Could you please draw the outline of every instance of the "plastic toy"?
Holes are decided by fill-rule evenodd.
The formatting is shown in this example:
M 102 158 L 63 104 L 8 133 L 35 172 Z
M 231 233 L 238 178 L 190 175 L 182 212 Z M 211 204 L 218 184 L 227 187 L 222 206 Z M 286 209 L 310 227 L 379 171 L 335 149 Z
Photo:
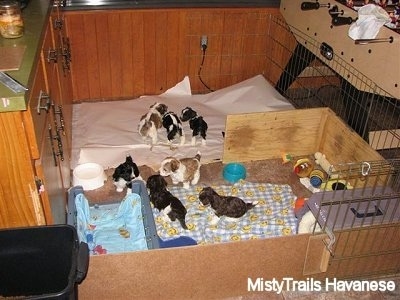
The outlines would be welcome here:
M 301 208 L 302 209 L 305 204 L 305 201 L 309 199 L 301 197 L 296 199 L 295 203 L 294 212 L 296 216 Z
M 335 172 L 335 170 L 330 162 L 327 160 L 325 155 L 320 152 L 316 152 L 314 155 L 316 164 L 317 164 L 329 175 L 333 172 Z M 330 178 L 335 178 L 338 176 L 336 175 L 331 175 Z
M 309 159 L 305 158 L 303 159 L 299 159 L 296 163 L 294 167 L 294 171 L 300 178 L 307 177 L 308 177 L 313 170 L 314 169 L 314 165 L 313 164 Z

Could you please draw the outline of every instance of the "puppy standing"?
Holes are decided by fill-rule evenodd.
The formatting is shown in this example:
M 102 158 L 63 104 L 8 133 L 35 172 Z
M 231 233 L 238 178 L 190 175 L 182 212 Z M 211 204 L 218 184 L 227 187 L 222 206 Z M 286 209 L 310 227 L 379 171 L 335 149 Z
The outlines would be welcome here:
M 125 162 L 120 164 L 114 171 L 113 176 L 112 174 L 113 180 L 113 182 L 116 187 L 116 191 L 121 193 L 126 186 L 128 189 L 127 193 L 131 193 L 132 185 L 132 181 L 136 179 L 138 180 L 142 180 L 142 177 L 140 175 L 139 170 L 137 166 L 133 161 L 131 156 L 127 154 Z
M 172 180 L 173 184 L 183 183 L 183 188 L 189 189 L 190 185 L 196 185 L 200 178 L 200 168 L 201 164 L 200 161 L 201 155 L 199 151 L 194 158 L 187 158 L 179 159 L 172 157 L 168 157 L 163 160 L 160 167 L 159 172 L 161 176 L 170 176 Z
M 206 145 L 206 134 L 208 129 L 208 125 L 207 124 L 204 120 L 202 116 L 198 116 L 197 112 L 192 109 L 193 108 L 187 107 L 182 110 L 180 118 L 182 122 L 183 122 L 189 121 L 190 128 L 192 131 L 192 137 L 191 144 L 193 147 L 196 143 L 196 137 L 199 136 L 202 138 L 201 143 L 202 141 L 202 145 Z
M 150 106 L 149 110 L 146 114 L 141 117 L 138 127 L 139 134 L 142 136 L 143 140 L 147 140 L 147 138 L 151 138 L 151 146 L 155 145 L 158 140 L 158 129 L 162 128 L 163 125 L 162 116 L 167 112 L 168 108 L 165 104 L 162 104 L 157 102 Z
M 181 201 L 170 193 L 167 189 L 167 183 L 165 179 L 160 175 L 153 175 L 148 178 L 146 185 L 149 191 L 150 201 L 154 206 L 157 209 L 167 215 L 170 219 L 172 221 L 178 220 L 183 228 L 188 229 L 185 222 L 185 218 L 187 211 Z
M 170 145 L 177 135 L 178 136 L 180 137 L 180 145 L 183 145 L 185 142 L 185 136 L 183 130 L 182 124 L 178 117 L 175 113 L 171 112 L 168 112 L 163 115 L 162 120 L 163 127 L 167 130 L 167 137 Z
M 205 187 L 199 194 L 199 199 L 202 205 L 206 206 L 211 205 L 211 206 L 215 213 L 216 217 L 212 220 L 211 224 L 216 224 L 221 216 L 225 216 L 230 218 L 234 218 L 236 219 L 242 217 L 246 212 L 254 207 L 258 204 L 258 200 L 252 203 L 246 203 L 241 199 L 237 197 L 231 196 L 221 196 L 214 190 L 210 187 Z

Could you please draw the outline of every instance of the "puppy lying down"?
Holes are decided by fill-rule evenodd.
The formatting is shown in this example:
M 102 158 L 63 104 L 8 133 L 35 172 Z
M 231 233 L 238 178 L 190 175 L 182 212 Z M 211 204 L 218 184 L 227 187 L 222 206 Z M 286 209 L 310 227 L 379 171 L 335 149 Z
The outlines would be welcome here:
M 204 187 L 202 191 L 199 194 L 199 199 L 202 205 L 206 206 L 211 205 L 211 206 L 215 213 L 215 216 L 211 222 L 212 224 L 216 224 L 221 216 L 225 216 L 229 218 L 234 221 L 243 216 L 246 212 L 254 207 L 258 204 L 258 200 L 251 203 L 246 203 L 241 199 L 237 197 L 231 196 L 221 196 L 214 190 L 210 187 Z

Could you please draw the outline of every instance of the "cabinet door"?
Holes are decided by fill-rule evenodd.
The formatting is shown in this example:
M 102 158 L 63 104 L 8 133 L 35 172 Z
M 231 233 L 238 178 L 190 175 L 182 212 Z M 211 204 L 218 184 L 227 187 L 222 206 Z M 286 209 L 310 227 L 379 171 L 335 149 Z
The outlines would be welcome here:
M 26 134 L 26 129 L 27 119 L 31 119 L 27 117 L 28 112 L 13 112 L 0 114 L 0 134 L 2 142 L 0 144 L 0 155 L 2 162 L 0 165 L 0 228 L 5 228 L 42 225 L 46 222 L 44 216 L 41 200 L 43 200 L 39 197 L 31 155 L 31 147 Z

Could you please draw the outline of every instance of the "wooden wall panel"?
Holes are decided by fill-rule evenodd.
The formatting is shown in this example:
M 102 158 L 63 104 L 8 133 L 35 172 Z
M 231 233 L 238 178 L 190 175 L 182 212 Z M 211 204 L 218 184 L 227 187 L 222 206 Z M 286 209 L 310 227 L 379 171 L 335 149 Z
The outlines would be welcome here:
M 66 11 L 66 18 L 72 51 L 73 101 L 123 99 L 137 97 L 146 94 L 160 94 L 180 81 L 188 74 L 190 78 L 193 93 L 209 92 L 199 79 L 198 73 L 202 59 L 200 40 L 202 35 L 208 35 L 208 46 L 201 74 L 203 81 L 214 90 L 225 87 L 256 75 L 268 72 L 265 54 L 269 46 L 267 35 L 270 14 L 280 14 L 277 8 L 216 8 L 212 9 L 160 9 L 138 10 L 76 11 Z

